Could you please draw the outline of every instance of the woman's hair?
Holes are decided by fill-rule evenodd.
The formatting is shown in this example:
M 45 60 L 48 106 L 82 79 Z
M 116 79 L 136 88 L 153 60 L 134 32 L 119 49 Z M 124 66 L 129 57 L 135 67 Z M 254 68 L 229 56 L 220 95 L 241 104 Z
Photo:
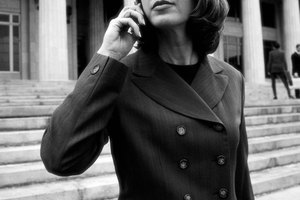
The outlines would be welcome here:
M 193 42 L 194 48 L 198 55 L 202 57 L 206 55 L 215 51 L 219 45 L 220 35 L 223 29 L 225 19 L 227 16 L 229 9 L 228 5 L 227 0 L 193 0 L 195 5 L 194 9 L 191 13 L 189 19 L 187 23 L 187 33 L 191 38 Z M 156 51 L 158 43 L 155 32 L 155 28 L 146 20 L 146 26 L 141 26 L 141 31 L 142 37 L 139 42 L 139 46 L 146 51 Z M 141 0 L 137 0 L 137 2 L 141 3 Z

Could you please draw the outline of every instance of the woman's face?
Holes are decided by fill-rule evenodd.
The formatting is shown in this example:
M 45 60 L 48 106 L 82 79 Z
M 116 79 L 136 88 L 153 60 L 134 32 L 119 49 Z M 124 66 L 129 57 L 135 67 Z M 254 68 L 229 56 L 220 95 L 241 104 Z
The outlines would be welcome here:
M 185 24 L 187 21 L 192 10 L 193 10 L 194 4 L 194 0 L 141 0 L 142 6 L 146 16 L 151 23 L 154 27 L 163 29 L 164 28 L 176 27 L 176 26 Z

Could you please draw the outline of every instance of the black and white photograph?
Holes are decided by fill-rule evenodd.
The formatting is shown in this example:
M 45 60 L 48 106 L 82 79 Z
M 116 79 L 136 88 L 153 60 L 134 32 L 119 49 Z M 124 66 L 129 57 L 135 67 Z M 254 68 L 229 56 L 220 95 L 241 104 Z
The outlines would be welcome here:
M 300 0 L 0 0 L 0 200 L 300 200 Z

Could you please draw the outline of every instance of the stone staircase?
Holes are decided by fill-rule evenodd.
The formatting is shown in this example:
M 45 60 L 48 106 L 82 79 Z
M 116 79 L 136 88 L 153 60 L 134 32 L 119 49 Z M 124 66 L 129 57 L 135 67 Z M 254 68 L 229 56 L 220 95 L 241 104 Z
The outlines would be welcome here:
M 116 199 L 118 195 L 118 183 L 114 171 L 113 161 L 110 155 L 110 146 L 106 145 L 99 159 L 86 172 L 79 176 L 65 177 L 59 177 L 48 173 L 44 168 L 39 155 L 39 147 L 42 135 L 52 112 L 74 86 L 74 82 L 68 82 L 64 83 L 58 82 L 51 83 L 30 81 L 0 81 L 0 200 L 84 200 L 109 200 Z M 255 100 L 253 93 L 248 92 L 252 99 L 247 101 L 245 111 L 247 128 L 249 140 L 249 164 L 254 191 L 258 200 L 292 200 L 299 199 L 300 189 L 300 100 L 288 100 L 284 98 L 277 101 L 269 100 L 264 96 Z

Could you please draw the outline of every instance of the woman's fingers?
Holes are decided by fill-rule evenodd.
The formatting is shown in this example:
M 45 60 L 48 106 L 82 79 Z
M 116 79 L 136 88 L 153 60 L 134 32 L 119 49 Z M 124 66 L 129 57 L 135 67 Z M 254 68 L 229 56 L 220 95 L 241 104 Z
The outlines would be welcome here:
M 118 18 L 114 20 L 115 25 L 118 26 L 121 31 L 124 27 L 129 27 L 129 29 L 132 30 L 128 32 L 131 34 L 133 34 L 129 32 L 133 31 L 133 32 L 136 37 L 141 37 L 139 26 L 136 23 L 132 18 Z
M 131 18 L 136 21 L 137 21 L 138 24 L 146 25 L 145 24 L 144 16 L 142 14 L 135 10 L 134 10 L 129 9 L 125 11 L 118 17 L 125 18 Z
M 128 6 L 124 7 L 120 13 L 121 14 L 126 11 L 129 10 L 134 10 L 138 12 L 143 15 L 144 14 L 142 8 L 141 9 L 141 5 L 139 2 L 139 4 L 131 6 Z

